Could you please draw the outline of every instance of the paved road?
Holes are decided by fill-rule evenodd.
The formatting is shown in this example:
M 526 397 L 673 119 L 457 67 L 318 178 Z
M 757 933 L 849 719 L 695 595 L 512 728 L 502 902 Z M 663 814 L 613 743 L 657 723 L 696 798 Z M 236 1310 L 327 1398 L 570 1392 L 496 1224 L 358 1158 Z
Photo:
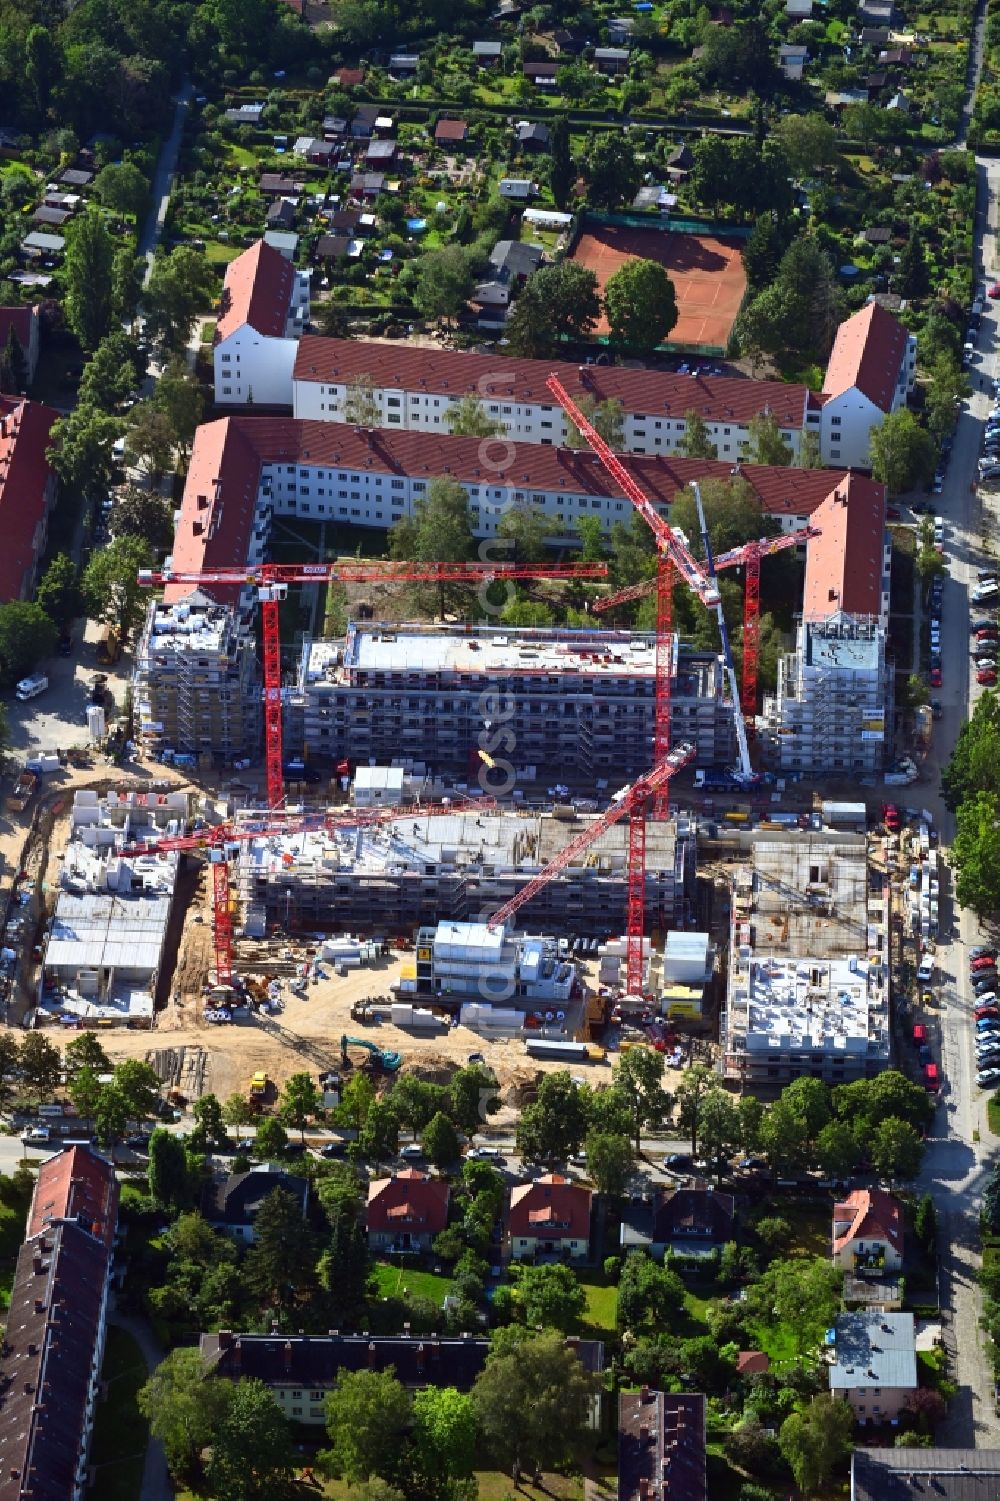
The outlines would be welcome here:
M 171 131 L 161 147 L 151 187 L 152 205 L 138 243 L 138 257 L 146 259 L 145 285 L 151 272 L 156 248 L 162 233 L 176 169 L 181 140 L 188 110 L 193 96 L 193 85 L 185 79 L 177 98 Z
M 1000 1424 L 992 1402 L 992 1376 L 979 1326 L 981 1299 L 976 1277 L 978 1266 L 978 1203 L 997 1146 L 986 1120 L 986 1096 L 976 1087 L 967 951 L 979 938 L 979 927 L 969 913 L 956 913 L 951 937 L 938 946 L 938 987 L 941 1000 L 940 1043 L 944 1089 L 919 1186 L 933 1192 L 941 1223 L 942 1298 L 950 1313 L 944 1335 L 959 1393 L 951 1405 L 943 1439 L 950 1444 L 988 1446 L 1000 1444 Z M 945 582 L 942 628 L 945 681 L 938 695 L 945 713 L 936 727 L 931 771 L 946 762 L 958 731 L 980 693 L 969 665 L 969 588 L 982 561 L 983 518 L 973 485 L 984 420 L 992 401 L 988 391 L 999 346 L 997 305 L 987 302 L 973 368 L 976 389 L 961 416 L 940 509 L 946 521 L 946 553 L 950 568 Z M 978 278 L 992 281 L 997 265 L 996 226 L 1000 163 L 978 158 L 980 206 L 976 240 Z M 935 788 L 921 789 L 921 801 L 936 812 L 945 842 L 952 834 L 953 824 Z M 947 928 L 950 913 L 945 907 L 943 928 Z
M 139 1501 L 171 1501 L 175 1494 L 170 1478 L 162 1445 L 160 1441 L 151 1437 L 148 1446 Z M 163 1359 L 164 1354 L 146 1321 L 132 1318 L 116 1311 L 110 1315 L 110 1322 L 131 1335 L 139 1347 L 148 1372 L 152 1373 Z

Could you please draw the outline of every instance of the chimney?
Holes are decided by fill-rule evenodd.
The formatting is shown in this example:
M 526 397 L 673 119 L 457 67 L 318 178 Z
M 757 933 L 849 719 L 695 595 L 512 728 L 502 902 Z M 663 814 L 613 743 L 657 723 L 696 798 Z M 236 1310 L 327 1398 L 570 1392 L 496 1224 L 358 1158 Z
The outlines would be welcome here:
M 283 1349 L 283 1363 L 285 1372 L 288 1373 L 291 1371 L 293 1349 L 291 1341 L 287 1340 L 284 1344 Z
M 422 1377 L 424 1375 L 426 1366 L 426 1352 L 424 1343 L 422 1341 L 417 1345 L 416 1356 L 416 1365 L 418 1374 Z
M 43 1271 L 43 1261 L 41 1248 L 36 1246 L 33 1256 L 33 1270 L 35 1275 L 40 1275 Z
M 42 1314 L 45 1310 L 45 1305 L 42 1299 L 39 1298 L 34 1300 L 34 1310 L 36 1314 Z
M 374 1341 L 370 1341 L 367 1348 L 367 1360 L 369 1369 L 374 1369 L 376 1362 L 376 1346 Z
M 232 1369 L 238 1376 L 241 1370 L 242 1362 L 242 1358 L 241 1339 L 237 1336 L 232 1347 Z

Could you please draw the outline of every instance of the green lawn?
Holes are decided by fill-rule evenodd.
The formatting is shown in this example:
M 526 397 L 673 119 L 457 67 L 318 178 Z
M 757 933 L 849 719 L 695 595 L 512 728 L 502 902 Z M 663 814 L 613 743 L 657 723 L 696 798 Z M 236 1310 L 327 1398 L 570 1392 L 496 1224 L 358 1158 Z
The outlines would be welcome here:
M 609 1283 L 601 1270 L 588 1269 L 579 1273 L 579 1280 L 585 1291 L 587 1299 L 585 1322 L 588 1332 L 597 1338 L 611 1338 L 616 1334 L 617 1286 Z
M 551 1473 L 543 1474 L 541 1484 L 536 1487 L 524 1478 L 516 1492 L 510 1475 L 491 1470 L 475 1472 L 478 1501 L 508 1501 L 516 1495 L 518 1501 L 584 1501 L 584 1482 L 582 1476 L 564 1476 Z M 326 1497 L 331 1501 L 349 1501 L 357 1490 L 345 1481 L 328 1481 L 322 1491 L 311 1491 L 310 1495 Z M 608 1477 L 595 1493 L 602 1501 L 615 1495 L 617 1490 Z M 185 1501 L 182 1494 L 176 1501 Z
M 750 1326 L 754 1337 L 753 1348 L 762 1350 L 769 1356 L 772 1367 L 786 1365 L 795 1361 L 799 1354 L 792 1329 L 783 1324 L 775 1322 L 757 1323 Z
M 108 1331 L 101 1378 L 108 1385 L 108 1394 L 97 1410 L 90 1458 L 96 1477 L 93 1493 L 104 1501 L 134 1501 L 140 1495 L 148 1436 L 148 1425 L 139 1412 L 135 1398 L 148 1373 L 138 1346 L 132 1336 L 112 1326 Z
M 989 1127 L 994 1135 L 1000 1136 L 1000 1096 L 994 1094 L 989 1097 L 987 1105 Z
M 210 263 L 219 264 L 227 264 L 239 255 L 244 247 L 219 241 L 208 240 L 205 246 L 205 256 Z
M 404 1297 L 408 1295 L 428 1298 L 439 1306 L 452 1287 L 452 1278 L 421 1270 L 411 1265 L 396 1266 L 380 1260 L 375 1264 L 374 1275 L 380 1297 Z

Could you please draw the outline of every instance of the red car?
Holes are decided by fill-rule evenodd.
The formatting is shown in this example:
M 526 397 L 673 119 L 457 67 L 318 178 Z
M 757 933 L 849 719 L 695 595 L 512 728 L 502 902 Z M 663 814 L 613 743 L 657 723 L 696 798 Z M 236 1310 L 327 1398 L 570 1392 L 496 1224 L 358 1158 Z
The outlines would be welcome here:
M 994 1004 L 991 1004 L 983 1007 L 976 1007 L 974 1015 L 977 1020 L 985 1018 L 993 1018 L 1000 1017 L 1000 1007 Z
M 996 300 L 1000 297 L 1000 282 L 993 284 L 988 290 L 987 295 L 990 299 Z
M 997 674 L 995 670 L 991 669 L 978 671 L 976 675 L 976 680 L 979 685 L 988 686 L 994 686 L 997 682 Z
M 940 667 L 935 667 L 930 670 L 929 683 L 932 688 L 940 688 L 943 682 L 942 671 Z
M 1000 631 L 995 627 L 985 627 L 975 631 L 975 639 L 977 642 L 982 641 L 994 641 L 1000 638 Z
M 994 956 L 990 955 L 983 955 L 979 957 L 972 959 L 970 963 L 970 971 L 974 973 L 986 969 L 993 969 L 996 965 L 996 960 Z
M 883 822 L 887 830 L 894 832 L 899 830 L 901 826 L 901 817 L 898 807 L 893 804 L 887 804 L 883 806 L 882 813 Z

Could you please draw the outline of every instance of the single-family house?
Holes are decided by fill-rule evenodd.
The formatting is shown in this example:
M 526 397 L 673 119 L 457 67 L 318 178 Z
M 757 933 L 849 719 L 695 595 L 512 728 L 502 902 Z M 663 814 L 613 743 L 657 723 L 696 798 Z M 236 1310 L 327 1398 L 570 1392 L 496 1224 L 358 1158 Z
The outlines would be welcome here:
M 443 1385 L 468 1392 L 485 1366 L 491 1347 L 490 1340 L 466 1334 L 453 1337 L 437 1335 L 371 1335 L 367 1333 L 291 1334 L 258 1334 L 226 1330 L 201 1335 L 200 1350 L 208 1378 L 261 1380 L 268 1388 L 285 1417 L 292 1422 L 321 1427 L 325 1421 L 324 1399 L 344 1374 L 362 1371 L 391 1372 L 410 1392 Z M 604 1347 L 600 1341 L 566 1338 L 566 1346 L 574 1351 L 585 1371 L 600 1377 L 604 1368 Z M 600 1427 L 599 1403 L 591 1415 L 591 1427 Z
M 631 17 L 617 16 L 608 19 L 607 24 L 609 43 L 613 46 L 618 46 L 630 42 L 633 36 L 635 27 L 635 20 Z
M 559 1255 L 574 1260 L 585 1260 L 589 1251 L 592 1196 L 591 1190 L 558 1174 L 548 1173 L 526 1184 L 516 1185 L 511 1189 L 507 1217 L 507 1236 L 511 1258 L 515 1260 L 529 1259 L 541 1255 Z
M 883 67 L 907 71 L 913 65 L 914 55 L 910 49 L 903 47 L 895 47 L 883 50 L 879 53 L 878 62 Z
M 802 79 L 805 65 L 808 60 L 808 48 L 802 45 L 794 44 L 782 44 L 779 49 L 779 65 L 785 77 L 790 81 L 798 81 Z
M 675 182 L 683 182 L 689 177 L 694 165 L 694 157 L 690 147 L 686 143 L 676 146 L 667 158 L 666 171 L 669 178 Z
M 70 210 L 41 204 L 32 213 L 30 221 L 34 226 L 46 226 L 52 229 L 60 229 L 72 215 Z
M 582 39 L 564 27 L 556 27 L 553 32 L 553 41 L 559 54 L 576 55 L 582 50 L 584 44 Z
M 861 29 L 859 38 L 861 45 L 876 50 L 881 50 L 888 46 L 890 35 L 888 28 L 876 26 L 866 26 Z
M 278 1189 L 292 1196 L 299 1206 L 304 1218 L 307 1212 L 309 1189 L 308 1180 L 290 1172 L 280 1163 L 263 1163 L 249 1170 L 221 1176 L 206 1185 L 202 1198 L 202 1213 L 206 1221 L 233 1239 L 245 1243 L 252 1243 L 255 1238 L 255 1223 L 262 1204 L 269 1195 Z
M 596 68 L 602 73 L 609 75 L 618 75 L 626 72 L 628 68 L 630 55 L 630 49 L 621 47 L 598 47 L 594 49 L 593 60 Z
M 0 603 L 32 598 L 48 537 L 47 526 L 57 495 L 57 479 L 47 459 L 52 429 L 60 414 L 54 408 L 19 397 L 0 396 L 0 536 L 4 541 L 0 553 Z
M 352 235 L 359 231 L 359 227 L 363 216 L 360 210 L 353 208 L 333 210 L 328 216 L 328 226 L 330 231 L 335 234 L 341 234 Z
M 897 1273 L 902 1269 L 904 1234 L 902 1209 L 897 1200 L 883 1189 L 856 1189 L 834 1206 L 832 1228 L 832 1259 L 836 1265 L 853 1274 L 868 1272 L 878 1275 Z
M 733 1196 L 704 1186 L 655 1189 L 651 1197 L 633 1199 L 625 1209 L 620 1227 L 620 1243 L 623 1249 L 645 1248 L 654 1256 L 662 1256 L 668 1248 L 679 1254 L 704 1257 L 735 1238 L 735 1202 Z
M 492 273 L 489 279 L 477 284 L 471 300 L 481 308 L 480 322 L 492 325 L 505 322 L 508 308 L 518 289 L 540 266 L 544 253 L 541 246 L 507 239 L 497 242 L 489 256 Z
M 527 201 L 537 193 L 537 186 L 529 179 L 504 177 L 500 179 L 498 186 L 499 197 L 515 201 Z
M 655 210 L 661 214 L 669 214 L 677 205 L 678 201 L 677 194 L 670 192 L 663 184 L 651 183 L 642 185 L 637 191 L 632 201 L 632 208 L 641 211 Z
M 910 102 L 907 98 L 901 91 L 897 90 L 892 95 L 886 105 L 886 110 L 900 112 L 904 114 L 909 114 L 911 107 Z
M 873 428 L 880 425 L 886 415 L 904 406 L 915 381 L 917 341 L 901 322 L 873 301 L 839 325 L 826 370 L 820 419 L 820 442 L 824 464 L 870 469 L 870 435 Z
M 216 403 L 224 405 L 244 405 L 251 399 L 259 405 L 287 405 L 291 398 L 291 377 L 297 343 L 308 322 L 310 303 L 308 274 L 297 270 L 279 250 L 261 240 L 237 257 L 227 266 L 215 331 L 213 358 Z
M 707 1501 L 706 1398 L 700 1393 L 667 1393 L 645 1387 L 638 1391 L 619 1393 L 618 1443 L 618 1501 Z
M 540 122 L 524 120 L 517 123 L 515 130 L 516 143 L 519 149 L 527 151 L 548 151 L 550 142 L 550 132 L 548 126 Z
M 881 226 L 874 226 L 863 230 L 861 237 L 865 243 L 871 246 L 888 245 L 892 239 L 892 231 L 889 227 Z
M 415 1168 L 409 1168 L 382 1179 L 373 1180 L 369 1185 L 366 1224 L 369 1247 L 374 1251 L 424 1252 L 430 1250 L 434 1239 L 447 1225 L 450 1191 L 448 1184 Z
M 463 120 L 442 118 L 438 122 L 435 128 L 434 137 L 435 143 L 441 146 L 451 146 L 465 142 L 468 132 L 467 122 Z
M 294 263 L 298 252 L 299 235 L 293 231 L 273 229 L 266 229 L 263 238 L 265 244 L 278 252 L 288 261 Z
M 492 69 L 499 66 L 502 56 L 502 43 L 497 40 L 475 40 L 472 46 L 472 54 L 477 67 L 481 69 Z
M 914 1319 L 913 1313 L 863 1309 L 838 1315 L 835 1324 L 835 1340 L 828 1369 L 830 1393 L 848 1400 L 859 1424 L 876 1425 L 896 1420 L 918 1387 Z
M 884 70 L 876 70 L 865 77 L 864 82 L 868 95 L 868 102 L 875 103 L 887 85 L 889 76 Z
M 38 305 L 0 306 L 0 352 L 6 348 L 12 331 L 20 347 L 25 367 L 25 386 L 30 385 L 34 378 L 38 363 L 40 338 L 39 334 L 40 322 Z

